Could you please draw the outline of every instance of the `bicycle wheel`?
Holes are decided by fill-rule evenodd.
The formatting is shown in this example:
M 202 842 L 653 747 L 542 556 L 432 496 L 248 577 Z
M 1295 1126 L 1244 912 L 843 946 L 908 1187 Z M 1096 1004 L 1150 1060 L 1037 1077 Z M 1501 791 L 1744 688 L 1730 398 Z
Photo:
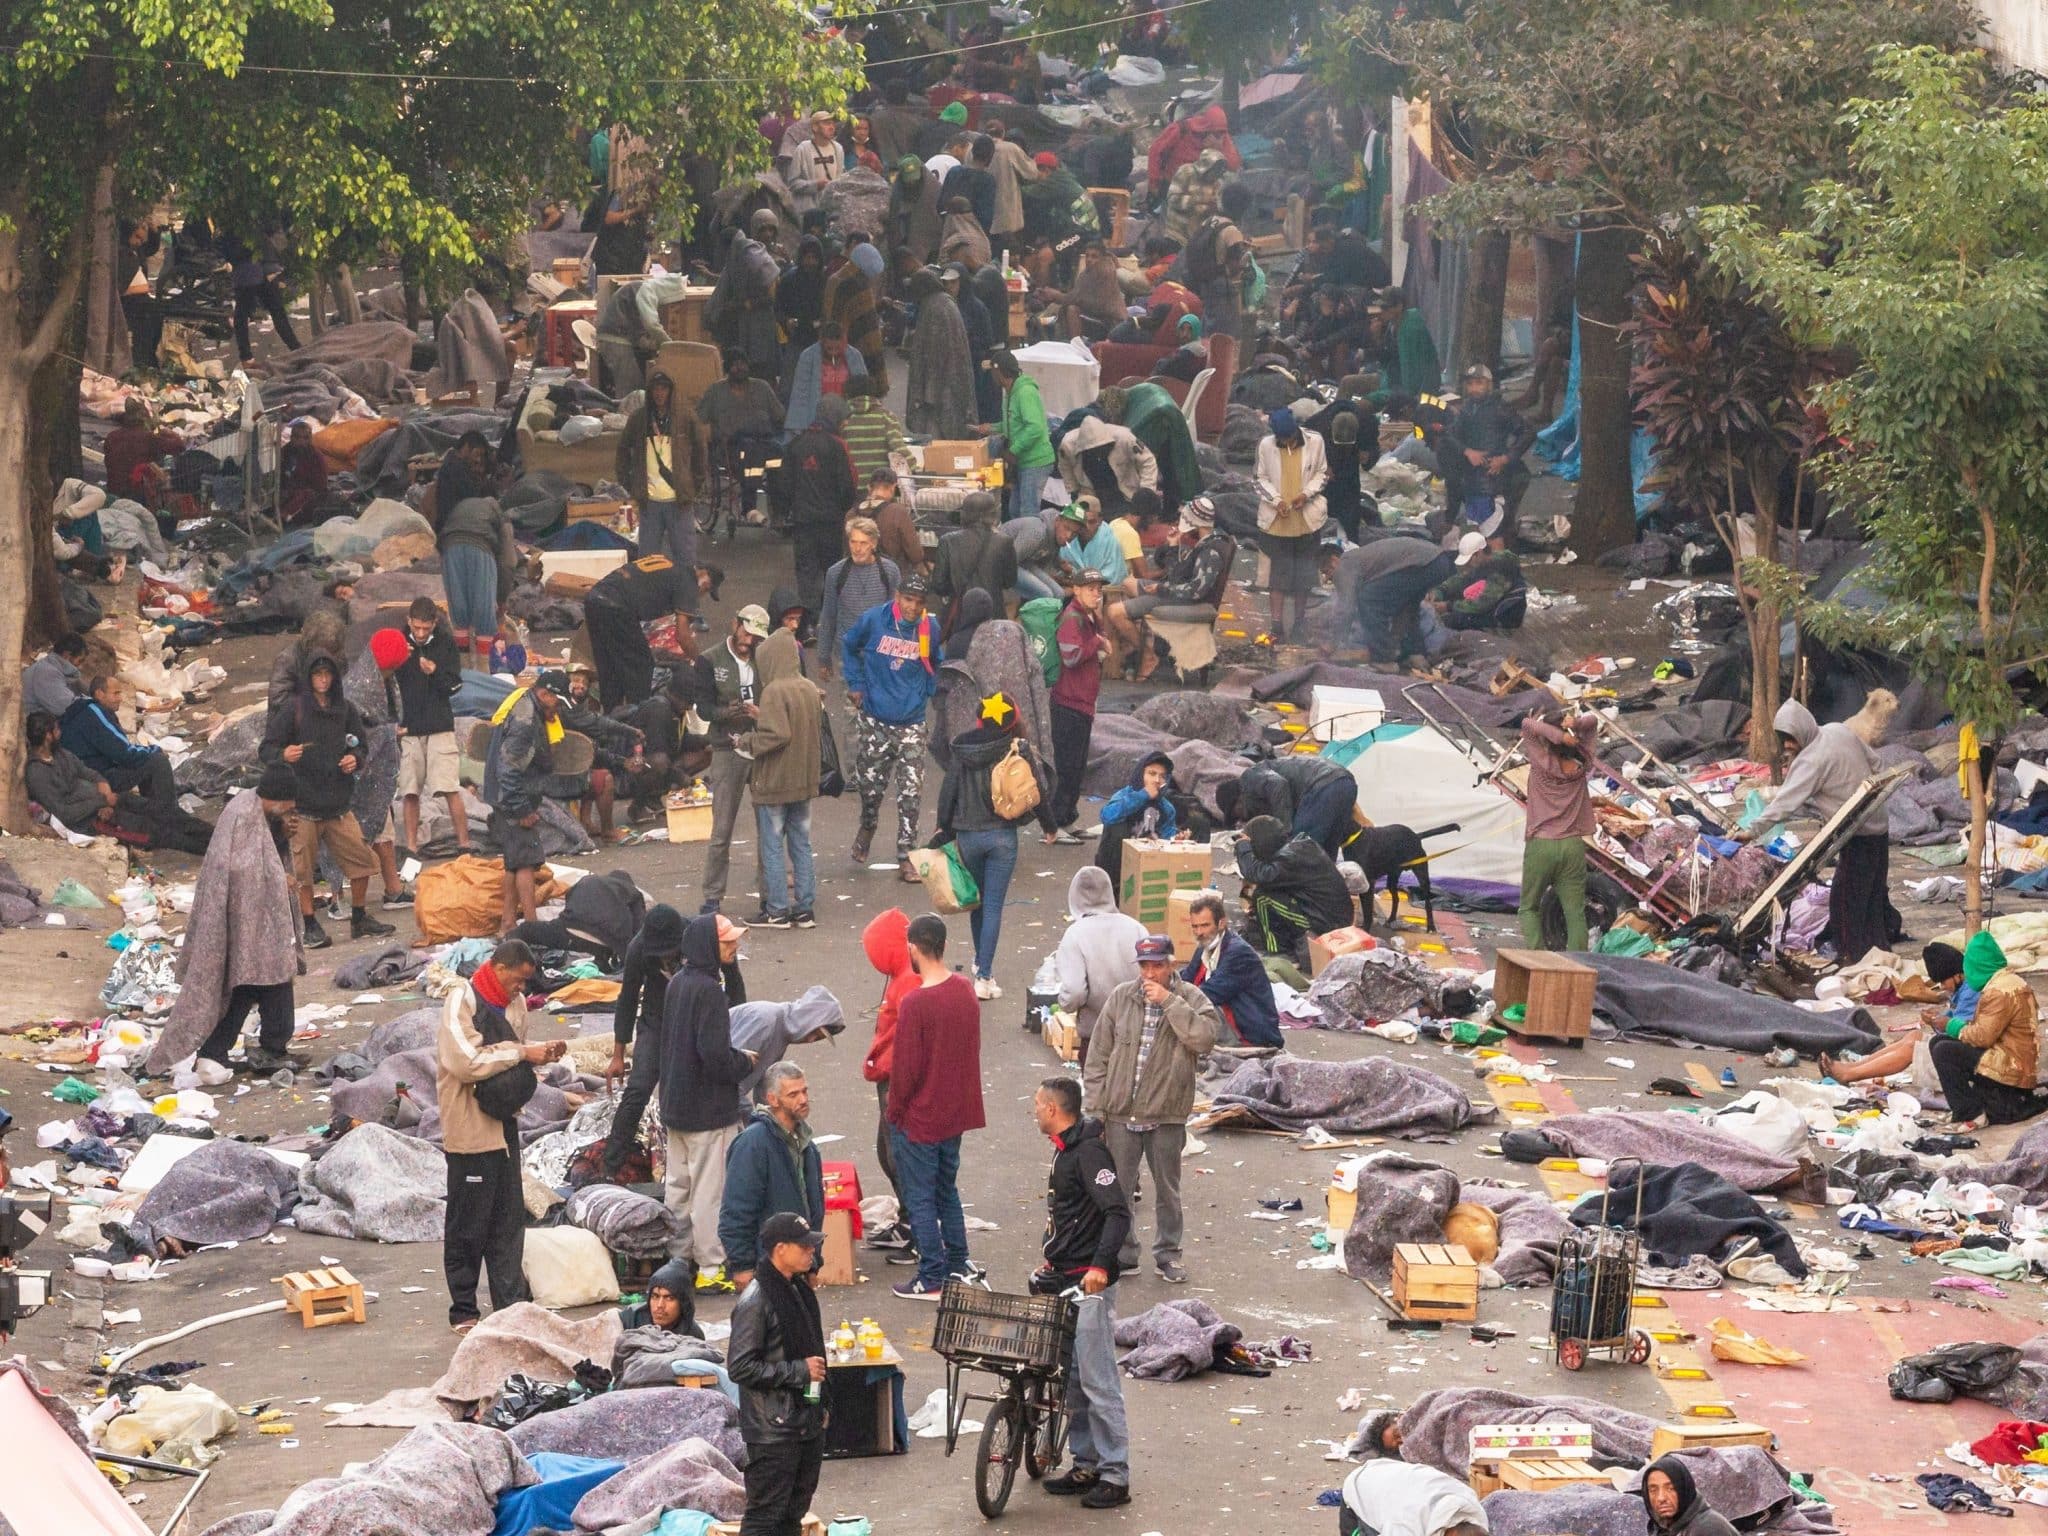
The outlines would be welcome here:
M 975 1491 L 977 1504 L 983 1516 L 992 1520 L 1001 1514 L 1011 1493 L 1022 1454 L 1020 1426 L 1022 1407 L 1019 1395 L 1014 1389 L 993 1407 L 982 1427 L 975 1470 Z
M 1027 1475 L 1034 1480 L 1042 1479 L 1058 1466 L 1062 1454 L 1063 1430 L 1062 1415 L 1058 1407 L 1040 1407 L 1033 1412 L 1024 1437 L 1024 1464 Z

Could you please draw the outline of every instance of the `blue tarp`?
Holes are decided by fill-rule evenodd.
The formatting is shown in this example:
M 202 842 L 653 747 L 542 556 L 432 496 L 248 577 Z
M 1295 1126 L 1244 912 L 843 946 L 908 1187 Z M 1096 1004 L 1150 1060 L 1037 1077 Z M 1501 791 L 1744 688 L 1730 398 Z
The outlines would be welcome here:
M 1579 420 L 1581 362 L 1578 325 L 1572 327 L 1568 377 L 1559 416 L 1538 434 L 1533 447 L 1539 456 L 1553 463 L 1557 477 L 1575 484 L 1580 477 Z M 1631 437 L 1631 476 L 1638 522 L 1656 508 L 1661 497 L 1656 493 L 1641 489 L 1654 466 L 1654 451 L 1650 434 L 1638 428 Z
M 562 1531 L 573 1529 L 573 1511 L 584 1495 L 620 1472 L 627 1465 L 624 1461 L 585 1457 L 541 1451 L 527 1458 L 542 1478 L 541 1483 L 505 1492 L 497 1502 L 498 1519 L 491 1536 L 526 1536 L 535 1529 Z

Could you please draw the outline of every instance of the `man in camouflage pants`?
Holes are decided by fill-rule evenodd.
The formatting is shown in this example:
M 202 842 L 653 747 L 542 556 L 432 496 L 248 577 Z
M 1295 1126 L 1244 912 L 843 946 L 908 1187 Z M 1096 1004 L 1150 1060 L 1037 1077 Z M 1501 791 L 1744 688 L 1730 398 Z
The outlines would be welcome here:
M 902 879 L 917 879 L 908 857 L 917 840 L 926 747 L 925 717 L 943 655 L 936 625 L 925 613 L 926 583 L 920 575 L 906 575 L 892 600 L 870 609 L 841 638 L 842 677 L 855 718 L 855 755 L 850 777 L 860 799 L 860 824 L 852 852 L 856 862 L 865 862 L 892 774 L 898 775 L 896 852 Z

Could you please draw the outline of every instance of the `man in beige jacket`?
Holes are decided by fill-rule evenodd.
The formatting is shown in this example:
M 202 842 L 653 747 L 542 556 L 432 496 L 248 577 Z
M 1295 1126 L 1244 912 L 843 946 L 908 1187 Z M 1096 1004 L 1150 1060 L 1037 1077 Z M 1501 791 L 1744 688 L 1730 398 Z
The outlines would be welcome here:
M 1175 974 L 1173 941 L 1162 935 L 1149 935 L 1136 942 L 1139 977 L 1111 991 L 1096 1020 L 1083 1073 L 1087 1108 L 1104 1122 L 1104 1137 L 1123 1188 L 1134 1188 L 1141 1155 L 1151 1173 L 1157 1213 L 1154 1259 L 1160 1277 L 1171 1283 L 1184 1283 L 1188 1276 L 1182 1260 L 1181 1162 L 1199 1062 L 1214 1047 L 1221 1022 L 1214 1006 L 1201 990 Z M 1136 1269 L 1138 1255 L 1135 1219 L 1118 1263 L 1123 1271 Z
M 448 997 L 437 1036 L 437 1094 L 447 1172 L 443 1266 L 450 1293 L 450 1326 L 464 1334 L 478 1321 L 476 1298 L 480 1267 L 488 1266 L 492 1304 L 497 1311 L 528 1298 L 523 1276 L 524 1207 L 517 1124 L 519 1094 L 493 1095 L 489 1104 L 479 1101 L 478 1086 L 517 1068 L 531 1069 L 559 1060 L 567 1050 L 565 1041 L 526 1044 L 525 990 L 537 966 L 524 942 L 502 942 L 466 986 Z M 531 1097 L 531 1078 L 518 1084 Z

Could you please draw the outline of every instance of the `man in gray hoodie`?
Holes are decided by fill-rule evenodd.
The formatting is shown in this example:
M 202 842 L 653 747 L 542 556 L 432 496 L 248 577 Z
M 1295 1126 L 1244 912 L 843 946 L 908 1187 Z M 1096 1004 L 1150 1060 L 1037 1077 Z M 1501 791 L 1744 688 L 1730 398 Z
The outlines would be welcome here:
M 744 1002 L 731 1008 L 730 1037 L 735 1048 L 757 1054 L 753 1070 L 738 1084 L 742 1117 L 752 1114 L 760 1097 L 759 1089 L 770 1067 L 783 1060 L 791 1046 L 831 1039 L 844 1031 L 845 1021 L 842 1004 L 826 986 L 812 985 L 791 1002 Z
M 1139 920 L 1119 912 L 1109 875 L 1100 868 L 1090 864 L 1077 871 L 1069 885 L 1070 926 L 1061 939 L 1055 958 L 1060 1007 L 1076 1017 L 1083 1062 L 1101 1007 L 1116 988 L 1139 977 L 1134 945 L 1147 934 Z

